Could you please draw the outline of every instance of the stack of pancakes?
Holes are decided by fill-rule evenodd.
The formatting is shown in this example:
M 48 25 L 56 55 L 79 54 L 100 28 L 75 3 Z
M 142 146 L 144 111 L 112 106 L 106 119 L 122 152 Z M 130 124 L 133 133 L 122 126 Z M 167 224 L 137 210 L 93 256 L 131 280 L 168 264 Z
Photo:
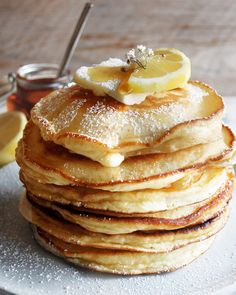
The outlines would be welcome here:
M 184 89 L 177 89 L 148 96 L 145 101 L 138 105 L 128 106 L 118 102 L 110 97 L 99 97 L 77 85 L 53 92 L 36 104 L 31 113 L 31 119 L 26 126 L 22 140 L 18 144 L 16 157 L 20 168 L 20 178 L 27 190 L 21 200 L 20 210 L 23 215 L 32 225 L 35 238 L 44 248 L 78 265 L 99 271 L 123 274 L 157 273 L 174 270 L 189 263 L 206 251 L 211 244 L 217 232 L 223 228 L 228 218 L 234 176 L 232 166 L 235 159 L 235 153 L 233 147 L 235 139 L 230 129 L 222 125 L 223 103 L 221 97 L 213 90 L 201 82 L 189 82 Z

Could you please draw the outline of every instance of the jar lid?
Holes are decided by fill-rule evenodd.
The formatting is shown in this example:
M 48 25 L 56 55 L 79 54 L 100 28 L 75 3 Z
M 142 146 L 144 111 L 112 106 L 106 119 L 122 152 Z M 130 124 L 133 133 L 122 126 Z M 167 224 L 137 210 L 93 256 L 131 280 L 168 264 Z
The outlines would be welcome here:
M 69 71 L 62 76 L 58 77 L 58 71 L 59 67 L 57 64 L 43 63 L 36 63 L 32 64 L 29 64 L 22 66 L 17 70 L 16 75 L 16 80 L 17 84 L 24 88 L 33 89 L 40 87 L 41 89 L 48 88 L 60 88 L 60 85 L 62 85 L 61 87 L 70 82 L 71 78 L 69 74 Z

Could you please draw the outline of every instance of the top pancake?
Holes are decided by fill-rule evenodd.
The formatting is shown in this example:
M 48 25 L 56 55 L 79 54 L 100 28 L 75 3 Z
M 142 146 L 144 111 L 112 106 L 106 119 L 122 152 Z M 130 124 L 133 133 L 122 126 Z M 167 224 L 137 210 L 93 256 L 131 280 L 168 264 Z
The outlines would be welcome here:
M 83 155 L 108 167 L 118 167 L 124 159 L 131 156 L 154 153 L 173 152 L 199 144 L 204 144 L 219 139 L 221 135 L 221 120 L 223 109 L 222 99 L 211 88 L 200 82 L 189 82 L 185 89 L 177 89 L 149 96 L 141 104 L 130 106 L 125 105 L 107 96 L 103 97 L 95 96 L 91 91 L 83 89 L 79 85 L 56 91 L 41 100 L 32 110 L 31 114 L 34 124 L 39 127 L 43 139 L 64 146 L 72 152 Z

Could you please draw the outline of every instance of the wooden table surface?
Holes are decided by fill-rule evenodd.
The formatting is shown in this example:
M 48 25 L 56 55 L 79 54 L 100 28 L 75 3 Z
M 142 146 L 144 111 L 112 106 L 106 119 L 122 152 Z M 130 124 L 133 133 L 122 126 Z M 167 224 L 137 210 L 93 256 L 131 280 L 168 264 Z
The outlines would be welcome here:
M 133 47 L 137 44 L 143 44 L 150 47 L 175 47 L 184 51 L 192 59 L 192 78 L 204 81 L 216 88 L 222 95 L 236 95 L 236 0 L 200 0 L 196 1 L 188 0 L 97 0 L 91 14 L 82 37 L 71 62 L 72 71 L 81 65 L 99 62 L 109 57 L 122 57 L 128 49 Z M 59 63 L 85 1 L 75 0 L 0 0 L 0 74 L 14 70 L 21 65 L 36 62 L 54 62 Z

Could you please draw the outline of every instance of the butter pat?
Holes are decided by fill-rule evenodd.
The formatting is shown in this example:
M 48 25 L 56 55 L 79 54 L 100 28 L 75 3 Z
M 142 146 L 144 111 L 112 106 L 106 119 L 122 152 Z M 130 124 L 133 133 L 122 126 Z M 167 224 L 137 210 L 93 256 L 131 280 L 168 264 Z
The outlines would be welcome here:
M 89 89 L 93 91 L 95 95 L 99 96 L 103 96 L 108 95 L 112 97 L 118 101 L 124 104 L 129 105 L 138 104 L 145 100 L 146 96 L 152 93 L 135 93 L 131 92 L 119 91 L 120 84 L 127 78 L 129 69 L 129 65 L 125 62 L 120 59 L 116 58 L 111 58 L 97 65 L 90 67 L 83 66 L 77 70 L 74 77 L 74 81 L 86 89 Z M 89 74 L 93 71 L 93 74 L 97 68 L 101 74 L 103 72 L 106 74 L 102 75 L 102 74 L 94 79 L 93 75 Z

